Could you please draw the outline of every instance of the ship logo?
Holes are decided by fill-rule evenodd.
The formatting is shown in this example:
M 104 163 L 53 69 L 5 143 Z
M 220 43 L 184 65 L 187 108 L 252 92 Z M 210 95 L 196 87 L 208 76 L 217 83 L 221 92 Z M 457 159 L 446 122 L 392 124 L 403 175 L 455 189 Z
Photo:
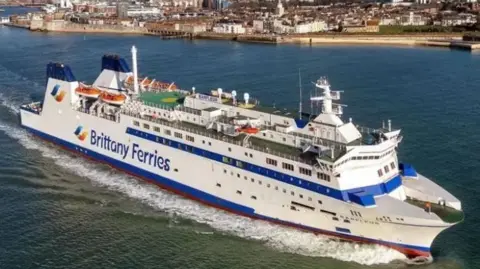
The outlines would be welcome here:
M 56 84 L 52 90 L 50 94 L 54 97 L 57 102 L 61 102 L 64 99 L 66 92 L 62 90 L 60 90 L 60 85 Z
M 88 135 L 88 132 L 84 130 L 85 129 L 81 126 L 78 126 L 75 131 L 74 133 L 77 137 L 79 140 L 84 141 Z

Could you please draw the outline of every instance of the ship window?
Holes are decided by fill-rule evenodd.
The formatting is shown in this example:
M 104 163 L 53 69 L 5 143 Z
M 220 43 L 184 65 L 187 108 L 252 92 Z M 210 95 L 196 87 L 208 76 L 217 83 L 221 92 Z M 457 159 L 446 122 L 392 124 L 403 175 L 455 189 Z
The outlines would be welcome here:
M 240 178 L 240 174 L 237 173 L 237 177 Z
M 320 200 L 317 201 L 319 202 L 317 203 L 322 204 L 322 201 Z
M 257 199 L 255 195 L 254 197 L 252 194 L 251 198 L 255 200 Z
M 166 135 L 171 135 L 171 131 L 166 129 L 164 131 Z
M 373 156 L 369 156 L 368 159 L 371 160 L 375 158 Z
M 275 190 L 278 190 L 279 189 L 278 186 L 275 186 Z
M 384 166 L 385 173 L 388 173 L 389 171 L 389 169 L 387 165 Z
M 286 189 L 283 189 L 283 193 L 286 193 Z
M 155 132 L 160 132 L 160 128 L 156 126 L 153 128 Z
M 282 163 L 282 168 L 285 169 L 292 171 L 294 170 L 294 166 L 291 164 L 286 163 Z
M 248 157 L 248 153 L 246 152 L 245 151 L 245 156 Z
M 174 135 L 177 139 L 178 138 L 182 139 L 183 137 L 183 135 L 181 133 L 175 132 L 174 131 Z
M 247 176 L 244 176 L 244 179 L 247 180 L 248 179 Z
M 292 191 L 291 190 L 291 195 L 294 196 L 296 194 Z
M 143 124 L 143 128 L 148 129 L 150 129 L 150 126 L 147 124 Z
M 375 156 L 375 159 L 379 159 L 380 157 L 379 156 Z
M 253 158 L 253 156 L 250 152 L 249 156 L 250 154 L 250 158 Z
M 378 172 L 378 176 L 380 177 L 384 175 L 383 174 L 382 169 L 380 169 L 376 172 Z
M 393 162 L 392 161 L 390 165 L 392 170 L 395 169 L 395 163 Z
M 299 196 L 302 200 L 303 199 L 303 195 L 301 194 L 299 194 Z
M 217 187 L 221 187 L 221 184 L 219 183 L 216 184 Z
M 228 151 L 231 152 L 231 148 L 229 146 Z
M 283 136 L 283 141 L 286 142 L 286 138 L 284 137 Z
M 223 162 L 226 163 L 231 164 L 232 162 L 232 160 L 230 158 L 223 156 L 222 159 Z
M 136 126 L 140 126 L 139 122 L 137 121 L 133 121 L 133 125 Z
M 302 168 L 304 167 L 299 167 L 299 172 L 302 174 L 306 174 L 304 175 L 310 176 L 312 175 L 312 171 L 310 169 Z
M 367 160 L 368 158 L 368 156 L 364 156 L 363 155 L 362 160 Z
M 209 146 L 211 146 L 211 142 L 208 142 Z
M 178 169 L 175 168 L 174 171 L 177 172 L 178 172 Z
M 262 181 L 260 180 L 258 181 L 259 185 L 262 185 Z
M 291 210 L 295 210 L 296 211 L 295 205 L 294 207 L 293 204 L 290 208 Z
M 340 220 L 336 217 L 332 217 L 333 220 L 337 221 Z
M 266 158 L 266 163 L 270 165 L 277 166 L 277 161 L 269 158 Z
M 202 143 L 205 144 L 205 140 L 202 140 Z
M 194 142 L 194 137 L 187 135 L 186 136 L 186 140 L 192 142 Z
M 236 193 L 240 195 L 243 193 L 239 190 L 237 190 Z
M 346 223 L 350 223 L 350 221 L 346 219 L 343 221 Z
M 312 201 L 312 198 L 310 197 L 308 197 L 308 201 Z
M 225 175 L 227 172 L 227 170 L 225 168 L 224 171 Z
M 252 178 L 251 177 L 251 182 L 252 182 L 256 181 Z
M 267 186 L 269 189 L 271 185 L 269 184 L 267 184 Z

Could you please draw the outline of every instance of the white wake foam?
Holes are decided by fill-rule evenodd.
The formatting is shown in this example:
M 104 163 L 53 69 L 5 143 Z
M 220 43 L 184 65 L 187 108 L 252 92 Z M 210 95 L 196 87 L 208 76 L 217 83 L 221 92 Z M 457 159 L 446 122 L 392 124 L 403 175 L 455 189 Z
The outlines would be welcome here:
M 383 263 L 388 263 L 394 260 L 402 260 L 406 257 L 400 253 L 385 247 L 374 245 L 363 245 L 352 243 L 333 241 L 323 236 L 319 236 L 309 233 L 231 214 L 205 206 L 159 189 L 155 186 L 143 183 L 125 174 L 111 170 L 106 171 L 99 169 L 99 165 L 91 162 L 80 162 L 76 159 L 54 147 L 33 139 L 21 128 L 0 122 L 0 130 L 16 140 L 27 149 L 37 150 L 45 157 L 51 159 L 57 164 L 81 176 L 89 178 L 95 184 L 99 184 L 115 191 L 122 193 L 145 203 L 156 209 L 166 212 L 173 217 L 178 216 L 207 224 L 218 231 L 236 235 L 245 238 L 262 241 L 268 246 L 280 251 L 318 257 L 329 257 L 344 261 L 351 261 L 367 265 Z

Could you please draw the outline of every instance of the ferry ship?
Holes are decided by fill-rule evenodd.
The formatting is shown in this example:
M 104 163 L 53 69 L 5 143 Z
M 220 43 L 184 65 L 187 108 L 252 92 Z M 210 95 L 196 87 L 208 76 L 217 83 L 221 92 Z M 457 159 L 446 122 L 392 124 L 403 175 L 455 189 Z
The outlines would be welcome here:
M 319 113 L 294 112 L 263 106 L 248 93 L 227 92 L 219 88 L 206 93 L 181 89 L 173 82 L 137 77 L 137 48 L 132 47 L 132 71 L 126 60 L 116 55 L 103 55 L 100 76 L 90 85 L 78 82 L 69 66 L 59 63 L 48 63 L 46 89 L 43 101 L 22 105 L 20 112 L 22 126 L 36 136 L 96 161 L 104 163 L 184 196 L 211 206 L 249 217 L 289 226 L 338 239 L 383 245 L 397 250 L 412 258 L 431 257 L 430 250 L 435 237 L 444 230 L 462 221 L 464 217 L 460 201 L 446 190 L 418 172 L 411 164 L 398 162 L 397 149 L 402 139 L 399 129 L 393 129 L 390 119 L 379 128 L 360 127 L 350 120 L 342 121 L 343 105 L 332 102 L 340 99 L 340 91 L 333 91 L 326 78 L 321 78 L 314 83 L 315 91 L 309 101 L 318 108 Z

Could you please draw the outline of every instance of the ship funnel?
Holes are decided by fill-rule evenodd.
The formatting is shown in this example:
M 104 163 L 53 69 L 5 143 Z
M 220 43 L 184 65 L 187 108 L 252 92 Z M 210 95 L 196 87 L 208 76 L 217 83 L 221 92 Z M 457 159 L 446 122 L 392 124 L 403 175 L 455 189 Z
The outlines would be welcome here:
M 234 89 L 231 93 L 231 94 L 233 101 L 234 106 L 236 103 L 236 99 L 237 93 Z
M 131 50 L 132 56 L 133 73 L 134 79 L 134 90 L 135 94 L 138 94 L 139 92 L 138 78 L 137 65 L 137 50 L 135 46 L 132 46 Z
M 222 95 L 223 91 L 222 88 L 218 88 L 217 91 L 219 99 L 218 99 L 221 104 L 222 101 Z
M 244 93 L 244 99 L 246 106 L 248 104 L 249 98 L 250 98 L 249 93 Z

